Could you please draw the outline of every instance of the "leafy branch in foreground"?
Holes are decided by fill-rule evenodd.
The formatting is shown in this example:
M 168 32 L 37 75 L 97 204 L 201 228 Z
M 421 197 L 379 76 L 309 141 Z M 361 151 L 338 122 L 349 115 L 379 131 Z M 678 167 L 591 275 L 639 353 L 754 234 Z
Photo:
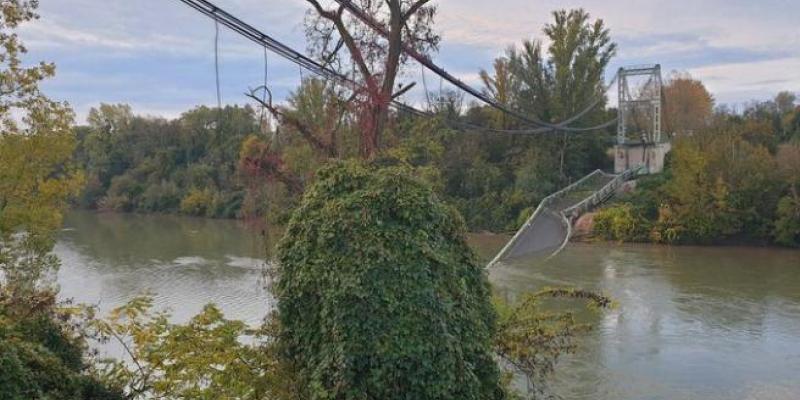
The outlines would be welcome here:
M 545 303 L 549 300 L 573 300 L 584 302 L 588 310 L 597 310 L 612 307 L 611 299 L 589 291 L 570 289 L 545 289 L 539 292 L 525 294 L 512 305 L 496 296 L 493 303 L 498 314 L 498 327 L 494 337 L 494 349 L 496 354 L 511 371 L 525 378 L 527 398 L 531 399 L 552 398 L 547 385 L 547 380 L 555 370 L 557 363 L 562 356 L 574 353 L 578 347 L 577 341 L 580 336 L 593 328 L 590 324 L 578 322 L 573 311 L 557 312 L 549 311 Z
M 270 322 L 257 330 L 250 329 L 244 322 L 225 319 L 221 311 L 215 305 L 209 305 L 185 324 L 169 323 L 169 314 L 163 311 L 153 312 L 153 299 L 145 295 L 115 309 L 104 319 L 91 319 L 90 328 L 101 340 L 118 344 L 125 354 L 122 360 L 107 358 L 99 361 L 100 374 L 109 385 L 123 391 L 128 399 L 248 399 L 292 399 L 291 380 L 278 361 L 276 348 L 268 338 L 272 337 Z

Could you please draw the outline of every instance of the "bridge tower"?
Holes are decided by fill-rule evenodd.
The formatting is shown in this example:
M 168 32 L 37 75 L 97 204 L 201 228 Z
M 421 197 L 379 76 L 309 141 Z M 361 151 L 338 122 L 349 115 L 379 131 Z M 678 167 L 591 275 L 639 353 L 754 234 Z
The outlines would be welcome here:
M 615 148 L 615 172 L 620 173 L 632 168 L 643 166 L 647 173 L 658 173 L 663 170 L 664 158 L 671 148 L 670 144 L 665 141 L 662 132 L 662 90 L 663 84 L 660 65 L 651 65 L 620 68 L 618 72 L 618 115 L 617 144 Z

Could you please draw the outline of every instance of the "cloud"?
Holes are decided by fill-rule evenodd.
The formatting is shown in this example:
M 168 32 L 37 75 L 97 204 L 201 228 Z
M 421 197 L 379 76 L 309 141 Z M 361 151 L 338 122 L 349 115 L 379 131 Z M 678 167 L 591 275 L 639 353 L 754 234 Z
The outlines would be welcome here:
M 478 0 L 441 0 L 439 18 L 444 35 L 443 47 L 459 44 L 497 49 L 498 54 L 504 48 L 525 38 L 542 38 L 541 28 L 550 21 L 550 10 L 583 7 L 595 18 L 602 18 L 611 30 L 613 38 L 620 43 L 619 63 L 630 57 L 651 57 L 653 62 L 669 64 L 671 55 L 726 50 L 751 51 L 754 58 L 760 54 L 787 53 L 797 54 L 800 43 L 796 19 L 800 12 L 800 1 L 764 0 L 757 2 L 738 0 L 675 0 L 661 4 L 630 0 L 590 0 L 582 1 L 544 0 L 533 2 L 526 0 L 506 0 L 501 3 Z M 716 60 L 708 59 L 703 63 L 712 64 Z
M 596 18 L 603 18 L 620 46 L 618 57 L 612 61 L 611 71 L 628 64 L 661 63 L 665 70 L 686 70 L 705 81 L 721 102 L 736 102 L 769 97 L 780 89 L 799 90 L 800 44 L 796 19 L 800 12 L 800 1 L 792 0 L 675 0 L 659 4 L 634 0 L 437 0 L 439 11 L 437 22 L 444 39 L 435 61 L 471 85 L 480 87 L 478 70 L 491 68 L 492 60 L 510 46 L 527 38 L 541 38 L 542 27 L 551 20 L 551 10 L 584 6 Z M 214 23 L 177 0 L 74 0 L 41 2 L 41 18 L 22 29 L 23 40 L 30 46 L 32 59 L 53 60 L 59 67 L 59 76 L 45 86 L 53 97 L 71 100 L 80 115 L 100 101 L 129 102 L 148 113 L 174 115 L 177 111 L 199 103 L 214 104 Z M 216 4 L 298 50 L 306 49 L 302 23 L 307 4 L 304 0 L 215 0 Z M 221 32 L 222 86 L 226 101 L 244 103 L 243 91 L 263 80 L 263 56 L 261 48 L 223 28 Z M 300 78 L 297 67 L 270 54 L 270 84 L 283 96 L 296 85 Z M 418 66 L 413 66 L 404 80 L 420 81 Z M 428 74 L 428 84 L 438 86 L 438 81 Z
M 693 77 L 702 81 L 715 96 L 719 103 L 741 103 L 754 98 L 760 98 L 771 97 L 780 91 L 787 90 L 800 93 L 800 56 L 771 60 L 747 62 L 702 67 L 689 70 Z

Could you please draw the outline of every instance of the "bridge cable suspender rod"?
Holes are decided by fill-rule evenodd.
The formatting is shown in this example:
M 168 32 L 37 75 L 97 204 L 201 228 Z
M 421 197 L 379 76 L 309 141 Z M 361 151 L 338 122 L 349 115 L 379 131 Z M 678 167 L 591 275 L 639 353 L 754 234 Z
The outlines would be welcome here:
M 336 81 L 355 91 L 361 90 L 362 86 L 352 79 L 329 68 L 300 53 L 257 29 L 206 0 L 178 0 L 204 15 L 259 45 L 275 53 L 318 76 Z M 527 135 L 549 133 L 554 129 L 547 128 L 508 130 L 488 128 L 474 125 L 466 122 L 454 120 L 445 120 L 455 128 L 466 131 L 486 132 Z M 392 100 L 392 105 L 396 110 L 420 117 L 436 117 L 431 113 L 420 110 L 396 100 Z M 595 127 L 579 128 L 571 128 L 571 132 L 584 132 L 606 128 L 616 122 L 612 121 Z
M 409 44 L 402 43 L 402 51 L 417 61 L 433 72 L 457 87 L 496 109 L 531 124 L 558 131 L 586 131 L 588 128 L 574 128 L 566 126 L 587 113 L 599 103 L 601 99 L 597 99 L 585 110 L 570 119 L 555 124 L 547 123 L 535 117 L 525 115 L 498 102 L 487 95 L 465 83 L 434 63 L 429 57 L 420 53 Z M 334 0 L 358 19 L 388 40 L 389 35 L 385 27 L 357 6 L 350 0 Z M 602 127 L 613 125 L 616 119 L 600 125 Z M 587 130 L 595 130 L 600 128 L 592 127 Z

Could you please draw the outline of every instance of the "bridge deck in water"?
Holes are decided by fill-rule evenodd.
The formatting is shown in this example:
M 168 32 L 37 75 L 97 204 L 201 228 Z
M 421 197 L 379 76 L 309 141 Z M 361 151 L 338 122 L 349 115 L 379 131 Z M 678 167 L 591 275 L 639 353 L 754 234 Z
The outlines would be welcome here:
M 491 266 L 498 262 L 524 258 L 546 258 L 558 253 L 567 243 L 572 233 L 572 223 L 577 217 L 610 198 L 620 187 L 623 183 L 635 175 L 636 171 L 630 170 L 618 175 L 609 174 L 597 170 L 571 185 L 545 198 L 539 205 L 535 212 L 488 266 Z

